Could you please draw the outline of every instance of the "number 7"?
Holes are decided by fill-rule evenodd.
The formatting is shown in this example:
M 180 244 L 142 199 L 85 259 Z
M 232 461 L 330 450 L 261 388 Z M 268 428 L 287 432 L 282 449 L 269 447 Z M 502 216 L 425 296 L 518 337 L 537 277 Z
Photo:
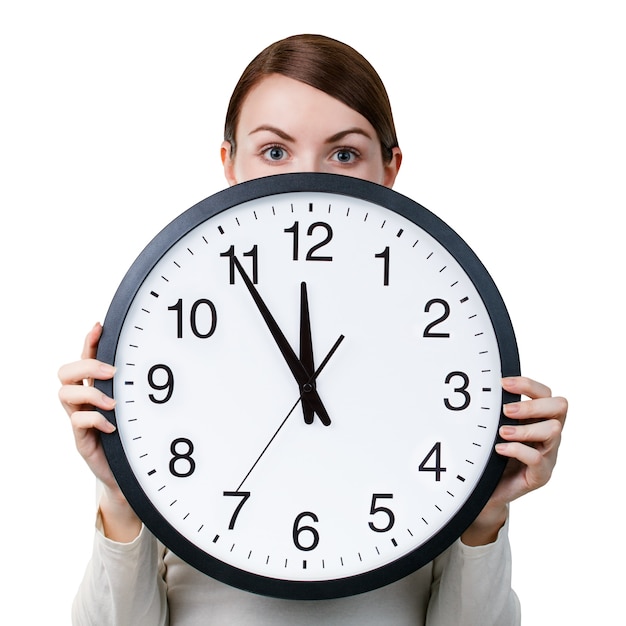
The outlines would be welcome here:
M 227 491 L 223 492 L 223 496 L 234 496 L 243 498 L 239 504 L 238 504 L 231 518 L 228 528 L 230 530 L 234 529 L 235 524 L 238 516 L 243 506 L 250 496 L 252 492 L 240 492 L 236 491 L 232 492 Z

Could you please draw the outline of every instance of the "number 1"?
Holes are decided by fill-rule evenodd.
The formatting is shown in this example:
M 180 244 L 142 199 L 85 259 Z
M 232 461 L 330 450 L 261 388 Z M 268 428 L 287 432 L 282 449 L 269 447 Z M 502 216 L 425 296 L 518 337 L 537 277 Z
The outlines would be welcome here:
M 375 258 L 382 258 L 384 262 L 383 275 L 383 285 L 388 287 L 389 283 L 389 267 L 390 255 L 389 246 L 387 246 L 381 253 L 375 254 Z

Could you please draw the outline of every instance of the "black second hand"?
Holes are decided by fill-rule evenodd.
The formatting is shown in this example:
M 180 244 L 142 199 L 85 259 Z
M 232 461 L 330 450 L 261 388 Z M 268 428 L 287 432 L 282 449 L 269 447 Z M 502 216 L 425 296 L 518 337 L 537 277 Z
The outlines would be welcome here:
M 280 425 L 261 453 L 252 466 L 237 488 L 237 492 L 239 491 L 247 479 L 261 459 L 282 428 L 297 406 L 300 403 L 301 399 L 300 396 Z
M 295 409 L 302 399 L 300 396 L 290 410 L 256 460 L 239 485 L 236 491 L 239 492 L 241 488 L 263 456 Z M 311 383 L 317 378 L 339 346 L 344 339 L 344 335 L 340 335 L 338 339 L 333 346 L 316 371 L 307 382 Z

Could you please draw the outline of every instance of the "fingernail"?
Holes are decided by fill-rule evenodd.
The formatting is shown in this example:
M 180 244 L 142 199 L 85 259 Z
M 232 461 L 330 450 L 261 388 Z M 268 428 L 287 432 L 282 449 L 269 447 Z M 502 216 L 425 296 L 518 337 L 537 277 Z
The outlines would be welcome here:
M 113 376 L 116 370 L 117 369 L 113 366 L 105 363 L 100 364 L 100 370 L 104 375 L 109 376 Z
M 505 404 L 503 407 L 504 412 L 507 416 L 511 416 L 518 413 L 520 409 L 518 404 L 516 403 L 513 403 L 509 404 Z
M 515 389 L 516 383 L 516 378 L 514 377 L 506 377 L 502 378 L 502 384 L 503 388 L 504 388 L 511 391 Z
M 111 409 L 115 407 L 116 403 L 116 400 L 104 394 L 102 394 L 103 401 L 106 405 L 107 406 L 111 408 Z
M 116 431 L 116 426 L 110 422 L 107 421 L 107 432 L 112 433 Z
M 515 427 L 509 426 L 502 426 L 500 429 L 500 435 L 504 437 L 509 437 L 514 436 L 516 431 Z

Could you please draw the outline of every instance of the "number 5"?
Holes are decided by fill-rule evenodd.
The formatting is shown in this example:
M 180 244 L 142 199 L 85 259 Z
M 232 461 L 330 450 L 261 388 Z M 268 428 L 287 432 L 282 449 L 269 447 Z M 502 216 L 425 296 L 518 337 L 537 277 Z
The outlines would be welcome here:
M 370 514 L 374 515 L 378 513 L 382 513 L 386 515 L 388 519 L 387 525 L 383 527 L 377 527 L 373 522 L 369 522 L 369 528 L 375 532 L 387 532 L 392 528 L 395 522 L 395 517 L 393 512 L 389 508 L 381 506 L 376 506 L 376 499 L 392 499 L 394 494 L 373 494 L 371 503 Z

